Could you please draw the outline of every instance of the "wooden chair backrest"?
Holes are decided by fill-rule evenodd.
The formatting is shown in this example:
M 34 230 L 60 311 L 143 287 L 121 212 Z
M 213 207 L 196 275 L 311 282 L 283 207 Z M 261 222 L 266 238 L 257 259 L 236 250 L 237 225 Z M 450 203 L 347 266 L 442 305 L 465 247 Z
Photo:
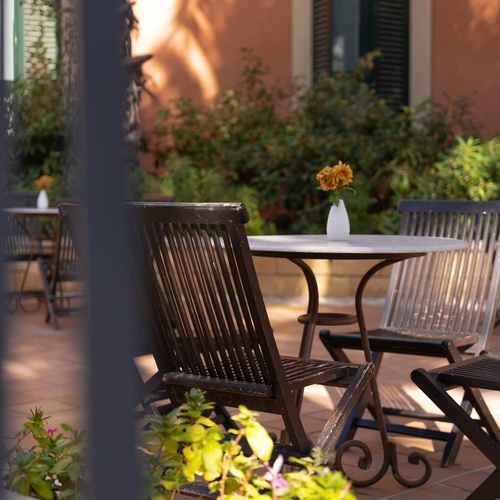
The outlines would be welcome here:
M 54 269 L 51 281 L 51 289 L 54 290 L 57 285 L 65 281 L 83 281 L 81 260 L 78 255 L 74 239 L 78 236 L 78 231 L 74 228 L 75 222 L 74 217 L 69 217 L 68 213 L 64 209 L 64 203 L 59 203 L 58 207 L 60 214 L 58 221 L 56 236 L 56 244 L 54 258 Z
M 131 261 L 135 270 L 136 296 L 139 302 L 154 357 L 162 374 L 167 374 L 171 383 L 189 380 L 200 389 L 222 389 L 226 391 L 265 397 L 276 395 L 278 377 L 282 385 L 286 381 L 259 285 L 248 243 L 244 225 L 249 220 L 246 208 L 241 203 L 130 203 L 128 207 L 133 225 L 134 254 Z
M 5 205 L 8 207 L 36 207 L 39 193 L 35 191 L 15 191 L 13 192 L 5 192 Z
M 421 258 L 408 260 L 393 267 L 381 324 L 382 329 L 428 334 L 434 332 L 469 335 L 477 334 L 477 341 L 470 352 L 478 353 L 487 347 L 489 337 L 493 331 L 499 296 L 500 268 L 500 201 L 477 202 L 473 201 L 423 200 L 405 200 L 400 202 L 399 209 L 402 215 L 400 234 L 459 238 L 469 242 L 469 247 L 464 250 L 442 253 L 431 253 Z

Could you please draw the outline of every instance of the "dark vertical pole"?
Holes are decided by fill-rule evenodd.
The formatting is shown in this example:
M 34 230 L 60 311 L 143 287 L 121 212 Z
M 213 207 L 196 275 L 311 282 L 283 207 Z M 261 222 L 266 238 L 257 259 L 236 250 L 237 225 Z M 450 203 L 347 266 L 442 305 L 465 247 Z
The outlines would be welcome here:
M 6 131 L 5 108 L 5 102 L 4 98 L 5 94 L 4 65 L 4 6 L 3 1 L 0 4 L 0 194 L 2 195 L 0 199 L 0 211 L 5 203 L 3 195 L 6 190 L 6 175 L 7 169 L 6 146 Z M 5 286 L 5 267 L 4 257 L 2 250 L 2 245 L 0 245 L 0 347 L 0 367 L 3 367 L 3 359 L 5 352 L 4 348 L 6 335 L 5 312 L 3 297 Z M 3 370 L 0 370 L 0 428 L 4 429 L 4 387 Z M 4 234 L 3 217 L 0 217 L 0 241 Z M 0 451 L 0 464 L 4 464 L 3 455 Z M 3 450 L 3 442 L 0 442 L 0 450 Z M 0 489 L 0 498 L 4 497 Z
M 81 4 L 82 31 L 82 55 L 79 67 L 83 115 L 80 144 L 83 162 L 83 185 L 86 214 L 83 230 L 87 243 L 86 267 L 87 271 L 88 310 L 89 386 L 91 451 L 90 460 L 92 484 L 91 499 L 138 499 L 137 475 L 134 459 L 134 429 L 132 417 L 132 402 L 129 379 L 132 366 L 131 343 L 128 297 L 129 293 L 124 247 L 125 233 L 122 206 L 124 187 L 124 171 L 122 119 L 124 88 L 120 58 L 120 29 L 118 11 L 119 1 L 83 0 Z

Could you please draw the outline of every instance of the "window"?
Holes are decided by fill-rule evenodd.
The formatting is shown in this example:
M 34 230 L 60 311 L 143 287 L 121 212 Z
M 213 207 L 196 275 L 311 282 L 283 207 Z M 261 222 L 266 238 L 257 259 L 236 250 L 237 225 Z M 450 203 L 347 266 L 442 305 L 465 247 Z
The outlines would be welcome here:
M 1 44 L 3 52 L 1 55 L 2 63 L 2 77 L 7 81 L 12 81 L 14 78 L 14 33 L 15 29 L 14 22 L 15 17 L 14 14 L 14 4 L 13 0 L 6 0 L 3 5 L 3 13 L 2 26 L 0 26 L 0 32 L 3 39 Z
M 58 51 L 58 29 L 57 18 L 49 4 L 46 5 L 42 2 L 35 2 L 31 0 L 6 0 L 5 5 L 5 16 L 3 33 L 5 54 L 4 65 L 4 71 L 5 79 L 11 81 L 23 75 L 30 57 L 30 53 L 35 45 L 41 43 L 46 51 L 47 59 L 52 62 L 55 69 Z
M 396 107 L 408 104 L 408 92 L 409 0 L 314 0 L 313 6 L 313 74 L 318 75 L 322 73 L 332 74 L 337 71 L 350 71 L 359 57 L 375 49 L 380 49 L 381 55 L 377 60 L 372 80 L 379 94 Z

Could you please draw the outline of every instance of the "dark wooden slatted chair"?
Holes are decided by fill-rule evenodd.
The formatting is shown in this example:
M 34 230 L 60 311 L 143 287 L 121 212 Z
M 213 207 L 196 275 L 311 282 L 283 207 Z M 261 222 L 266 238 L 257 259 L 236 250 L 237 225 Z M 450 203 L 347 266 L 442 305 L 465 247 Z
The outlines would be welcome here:
M 469 439 L 495 467 L 494 471 L 466 498 L 470 500 L 492 500 L 500 496 L 500 445 L 497 440 L 484 430 L 484 422 L 492 418 L 489 412 L 484 413 L 485 404 L 476 405 L 477 397 L 470 398 L 480 418 L 479 420 L 471 418 L 470 413 L 467 411 L 448 394 L 448 390 L 457 387 L 463 387 L 466 393 L 472 391 L 476 392 L 481 389 L 500 391 L 500 357 L 487 353 L 432 370 L 415 369 L 410 376 L 415 383 L 431 400 Z
M 165 414 L 173 409 L 173 405 L 169 401 L 168 396 L 161 381 L 161 375 L 158 373 L 153 374 L 148 380 L 143 381 L 141 375 L 138 370 L 133 370 L 134 378 L 131 384 L 131 389 L 136 398 L 137 406 L 135 414 L 136 418 L 140 419 L 147 415 L 158 415 Z M 75 254 L 79 255 L 78 259 L 81 263 L 81 256 L 84 249 L 82 238 L 82 233 L 83 225 L 81 205 L 71 200 L 59 203 L 58 207 L 62 221 L 70 236 L 73 244 Z M 141 356 L 151 354 L 144 332 L 144 328 L 136 317 L 136 341 L 135 345 L 134 356 Z M 220 406 L 214 409 L 213 420 L 227 429 L 235 426 L 226 410 Z
M 464 352 L 476 354 L 486 348 L 493 329 L 497 312 L 500 276 L 500 201 L 479 202 L 469 201 L 441 201 L 405 200 L 398 205 L 402 215 L 400 234 L 423 235 L 460 238 L 469 242 L 469 249 L 446 254 L 436 253 L 403 262 L 393 267 L 380 326 L 377 330 L 368 332 L 377 370 L 381 367 L 383 353 L 440 357 L 446 358 L 450 363 L 460 361 Z M 431 428 L 422 429 L 388 420 L 385 425 L 390 432 L 446 441 L 441 465 L 452 465 L 461 444 L 461 432 L 442 432 Z M 322 330 L 319 338 L 335 360 L 347 360 L 344 349 L 361 349 L 361 338 L 358 332 L 342 334 L 329 330 Z M 367 393 L 351 420 L 344 438 L 352 439 L 358 427 L 377 428 L 378 424 L 372 418 L 362 418 L 365 408 L 370 407 Z M 417 412 L 406 408 L 396 408 L 392 405 L 383 409 L 385 415 L 432 421 L 449 421 L 444 415 Z M 473 401 L 468 401 L 473 393 L 465 393 L 463 404 L 470 409 Z M 489 429 L 500 439 L 500 430 L 495 426 Z
M 132 203 L 126 206 L 133 230 L 130 255 L 141 321 L 168 395 L 175 405 L 182 403 L 186 392 L 194 387 L 205 391 L 207 399 L 222 407 L 237 407 L 244 404 L 250 409 L 276 414 L 282 417 L 291 445 L 282 445 L 291 453 L 308 454 L 312 446 L 305 432 L 293 392 L 313 384 L 333 385 L 346 388 L 342 398 L 326 424 L 316 444 L 327 452 L 335 441 L 348 415 L 370 379 L 373 367 L 372 363 L 355 364 L 280 356 L 274 337 L 258 282 L 244 226 L 248 219 L 247 209 L 239 203 Z
M 38 192 L 32 191 L 10 191 L 5 193 L 5 206 L 10 207 L 36 207 L 37 205 Z
M 61 216 L 58 220 L 56 236 L 56 245 L 54 255 L 47 257 L 39 257 L 37 261 L 40 269 L 45 298 L 47 302 L 46 322 L 52 321 L 55 330 L 59 329 L 58 315 L 69 314 L 81 311 L 81 301 L 84 297 L 82 286 L 83 281 L 81 263 L 76 251 L 72 236 L 69 231 L 66 219 Z

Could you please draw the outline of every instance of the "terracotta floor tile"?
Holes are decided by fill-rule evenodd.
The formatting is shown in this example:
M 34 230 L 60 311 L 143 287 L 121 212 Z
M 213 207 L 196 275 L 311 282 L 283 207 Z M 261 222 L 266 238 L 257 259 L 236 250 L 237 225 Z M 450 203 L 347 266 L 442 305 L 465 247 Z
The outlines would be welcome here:
M 86 379 L 83 337 L 76 318 L 61 318 L 61 329 L 57 331 L 44 322 L 44 310 L 32 314 L 15 314 L 8 317 L 10 336 L 7 341 L 8 350 L 3 368 L 6 387 L 5 431 L 16 430 L 31 408 L 41 406 L 57 427 L 63 421 L 77 428 L 86 427 Z M 409 489 L 399 484 L 389 471 L 378 483 L 369 487 L 354 489 L 358 500 L 384 498 L 412 499 L 419 500 L 423 498 L 444 500 L 465 498 L 491 470 L 491 465 L 471 443 L 465 439 L 457 459 L 457 465 L 445 468 L 439 466 L 444 443 L 420 439 L 391 435 L 391 440 L 397 443 L 398 468 L 405 477 L 414 477 L 417 467 L 407 463 L 406 458 L 410 451 L 418 450 L 429 459 L 433 468 L 432 476 L 428 483 L 416 489 Z M 417 366 L 428 368 L 443 365 L 444 361 L 440 359 L 387 355 L 378 381 L 386 386 L 383 396 L 389 403 L 402 390 L 408 403 L 427 409 L 434 407 L 414 385 L 409 378 L 410 371 Z M 299 303 L 290 306 L 283 303 L 268 302 L 268 310 L 280 350 L 285 354 L 296 354 L 303 327 L 295 319 L 304 312 L 304 305 Z M 332 388 L 315 387 L 306 391 L 302 410 L 303 420 L 312 440 L 316 438 L 344 390 Z M 383 450 L 377 431 L 359 428 L 355 438 L 368 444 L 373 455 L 372 471 L 377 471 L 383 461 Z M 360 452 L 346 451 L 342 462 L 357 478 L 367 474 L 356 469 Z M 271 431 L 279 433 L 283 425 L 281 419 L 275 415 L 262 414 L 259 420 Z M 377 326 L 382 308 L 379 303 L 365 308 L 369 326 Z M 137 362 L 145 378 L 157 370 L 151 357 L 146 356 Z M 500 393 L 488 391 L 484 396 L 491 405 L 492 411 L 500 417 Z M 313 345 L 313 358 L 331 359 L 316 336 Z M 497 328 L 490 347 L 493 352 L 500 352 L 500 329 Z M 339 311 L 352 312 L 352 304 L 339 304 Z M 354 351 L 351 355 L 354 362 L 362 362 L 362 353 Z
M 378 497 L 386 499 L 387 498 L 401 500 L 420 500 L 424 499 L 435 500 L 459 500 L 464 499 L 467 495 L 463 490 L 438 483 L 427 483 L 427 484 L 415 489 L 406 489 L 403 491 L 396 493 Z M 357 500 L 364 500 L 366 497 L 362 494 L 357 493 Z
M 452 477 L 443 479 L 440 484 L 451 486 L 458 488 L 462 490 L 471 492 L 485 480 L 489 476 L 493 469 L 491 467 L 486 469 L 479 469 L 468 472 L 460 475 L 456 475 Z

